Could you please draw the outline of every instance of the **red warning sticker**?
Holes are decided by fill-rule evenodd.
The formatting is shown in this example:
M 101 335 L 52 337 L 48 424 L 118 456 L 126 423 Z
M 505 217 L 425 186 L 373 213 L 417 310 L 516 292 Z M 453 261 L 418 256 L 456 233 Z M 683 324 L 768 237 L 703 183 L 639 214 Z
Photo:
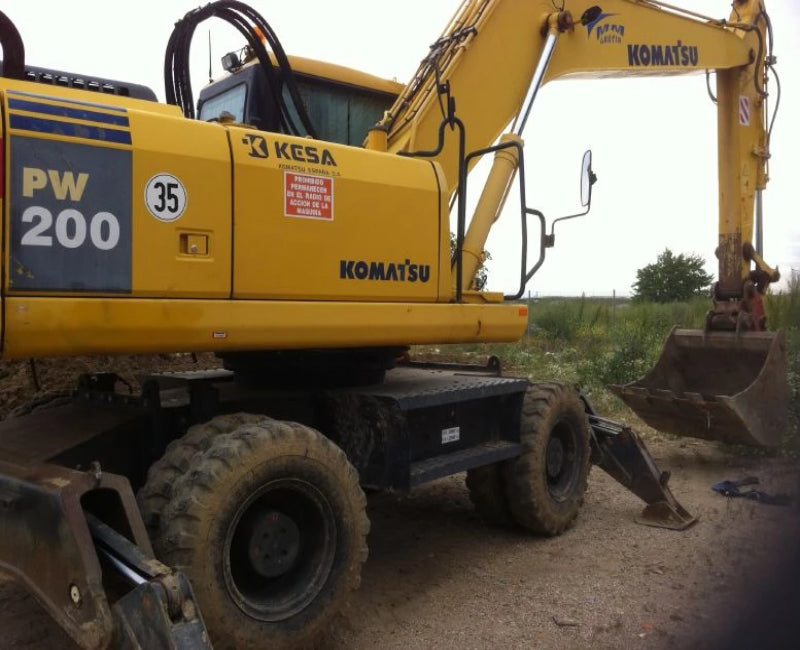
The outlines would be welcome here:
M 285 172 L 284 177 L 284 216 L 325 220 L 332 221 L 334 217 L 333 208 L 334 193 L 333 178 L 304 174 Z

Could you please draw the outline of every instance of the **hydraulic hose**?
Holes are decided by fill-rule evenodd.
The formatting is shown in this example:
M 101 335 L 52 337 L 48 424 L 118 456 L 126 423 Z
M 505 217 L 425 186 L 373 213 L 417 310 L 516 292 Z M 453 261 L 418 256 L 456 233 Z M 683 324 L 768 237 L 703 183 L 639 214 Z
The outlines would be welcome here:
M 195 118 L 195 109 L 190 77 L 189 54 L 192 37 L 198 25 L 209 18 L 218 17 L 235 27 L 245 38 L 250 49 L 258 59 L 270 89 L 275 108 L 283 128 L 292 135 L 304 135 L 294 121 L 292 112 L 283 97 L 281 83 L 287 88 L 294 110 L 307 134 L 316 138 L 316 132 L 300 96 L 288 58 L 274 30 L 256 10 L 237 0 L 218 0 L 203 7 L 190 11 L 176 23 L 167 45 L 164 68 L 166 102 L 179 106 L 186 117 Z M 277 65 L 272 62 L 262 39 L 266 42 L 273 54 Z

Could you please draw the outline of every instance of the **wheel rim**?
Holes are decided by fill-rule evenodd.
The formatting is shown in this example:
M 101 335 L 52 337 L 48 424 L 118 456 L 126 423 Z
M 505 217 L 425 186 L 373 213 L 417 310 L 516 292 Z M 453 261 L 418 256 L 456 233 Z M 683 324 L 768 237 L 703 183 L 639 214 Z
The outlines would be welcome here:
M 556 424 L 551 432 L 548 442 L 545 456 L 547 489 L 551 498 L 557 502 L 563 502 L 569 499 L 574 493 L 578 478 L 579 459 L 578 454 L 578 434 L 574 427 L 564 419 Z
M 226 536 L 223 563 L 225 581 L 231 597 L 245 613 L 259 620 L 275 622 L 287 619 L 301 611 L 315 599 L 326 583 L 335 557 L 336 547 L 336 520 L 330 503 L 320 490 L 308 482 L 293 477 L 273 481 L 261 487 L 237 510 Z

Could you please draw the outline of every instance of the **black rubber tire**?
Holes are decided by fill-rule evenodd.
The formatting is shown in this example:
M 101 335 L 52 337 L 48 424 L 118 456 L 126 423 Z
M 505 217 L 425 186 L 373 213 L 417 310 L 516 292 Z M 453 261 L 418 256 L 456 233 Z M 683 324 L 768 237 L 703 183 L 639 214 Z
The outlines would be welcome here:
M 490 525 L 503 526 L 512 525 L 514 521 L 507 498 L 502 470 L 502 463 L 493 464 L 468 470 L 466 478 L 466 485 L 468 489 L 470 499 L 474 506 L 477 513 L 482 520 Z
M 582 505 L 590 467 L 590 429 L 584 406 L 576 390 L 567 385 L 554 382 L 532 384 L 525 395 L 521 416 L 521 442 L 524 450 L 519 457 L 503 464 L 503 475 L 509 507 L 515 522 L 524 528 L 535 533 L 548 536 L 559 535 L 573 524 Z
M 158 536 L 162 511 L 171 498 L 176 480 L 187 472 L 194 456 L 208 449 L 215 437 L 221 434 L 230 433 L 245 424 L 262 421 L 267 416 L 244 413 L 235 413 L 216 417 L 209 421 L 190 427 L 185 435 L 169 443 L 163 456 L 149 467 L 146 483 L 137 493 L 137 500 L 145 525 L 152 540 Z
M 239 427 L 235 432 L 215 437 L 207 450 L 192 457 L 190 470 L 176 480 L 170 501 L 162 512 L 161 531 L 154 543 L 158 559 L 184 572 L 190 580 L 215 648 L 298 648 L 313 645 L 329 627 L 330 621 L 346 604 L 351 592 L 359 587 L 362 565 L 368 556 L 366 539 L 369 529 L 365 500 L 356 472 L 342 451 L 317 431 L 296 423 L 263 420 Z M 270 546 L 276 538 L 290 540 L 278 549 Z

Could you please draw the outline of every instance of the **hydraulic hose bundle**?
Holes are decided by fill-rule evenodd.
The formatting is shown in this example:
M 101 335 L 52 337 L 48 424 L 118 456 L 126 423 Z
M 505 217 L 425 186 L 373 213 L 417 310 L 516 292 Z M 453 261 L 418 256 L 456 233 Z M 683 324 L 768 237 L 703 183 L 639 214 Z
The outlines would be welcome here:
M 284 132 L 295 135 L 309 135 L 316 138 L 315 131 L 302 101 L 294 79 L 288 58 L 275 33 L 267 22 L 257 11 L 243 3 L 235 0 L 219 0 L 191 11 L 176 23 L 167 45 L 164 70 L 166 102 L 180 107 L 187 118 L 195 118 L 195 110 L 190 77 L 189 55 L 191 42 L 197 26 L 208 18 L 217 17 L 234 26 L 245 38 L 251 51 L 258 59 L 268 83 L 272 100 Z M 288 90 L 296 113 L 307 133 L 302 133 L 295 121 L 281 91 L 284 84 Z M 273 62 L 265 46 L 265 41 L 274 56 Z

